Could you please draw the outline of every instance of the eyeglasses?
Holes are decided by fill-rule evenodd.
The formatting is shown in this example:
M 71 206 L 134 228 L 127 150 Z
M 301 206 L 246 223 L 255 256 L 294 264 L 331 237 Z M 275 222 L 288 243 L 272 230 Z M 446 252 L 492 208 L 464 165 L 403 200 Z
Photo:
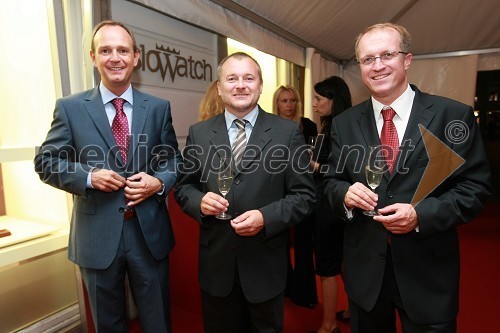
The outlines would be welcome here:
M 374 64 L 377 58 L 384 62 L 389 61 L 390 61 L 395 58 L 398 54 L 403 54 L 407 56 L 408 52 L 398 51 L 389 51 L 391 52 L 386 52 L 379 56 L 374 57 L 374 56 L 365 57 L 359 60 L 358 63 L 364 66 L 366 66 Z

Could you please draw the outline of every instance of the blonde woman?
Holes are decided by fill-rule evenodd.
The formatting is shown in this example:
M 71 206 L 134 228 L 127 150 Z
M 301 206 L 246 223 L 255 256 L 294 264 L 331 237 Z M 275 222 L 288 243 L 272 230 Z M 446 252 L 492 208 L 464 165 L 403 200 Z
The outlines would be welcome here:
M 221 98 L 218 93 L 217 86 L 217 81 L 213 81 L 210 85 L 202 98 L 200 102 L 199 109 L 199 121 L 203 121 L 223 112 L 224 110 L 224 105 Z
M 313 258 L 314 247 L 313 238 L 314 225 L 312 216 L 310 216 L 296 225 L 295 225 L 290 234 L 290 244 L 293 244 L 294 254 L 294 266 L 292 267 L 290 255 L 289 257 L 286 295 L 290 297 L 293 302 L 298 305 L 310 308 L 314 307 L 317 303 L 317 297 L 315 273 Z M 278 87 L 274 94 L 273 101 L 273 112 L 283 118 L 291 120 L 299 124 L 303 133 L 304 137 L 307 143 L 309 137 L 317 135 L 317 128 L 315 123 L 307 118 L 303 117 L 303 112 L 300 97 L 296 89 L 292 86 L 287 85 Z
M 310 136 L 317 136 L 317 127 L 314 122 L 307 118 L 303 117 L 303 112 L 302 105 L 299 93 L 293 86 L 289 85 L 284 86 L 282 84 L 275 92 L 273 96 L 273 113 L 279 115 L 280 117 L 294 121 L 299 124 L 304 135 L 306 142 Z

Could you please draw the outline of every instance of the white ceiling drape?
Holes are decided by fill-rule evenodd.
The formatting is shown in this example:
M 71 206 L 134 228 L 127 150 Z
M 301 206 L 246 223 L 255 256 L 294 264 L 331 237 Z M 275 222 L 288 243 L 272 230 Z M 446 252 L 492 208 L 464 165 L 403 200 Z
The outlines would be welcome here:
M 179 19 L 204 29 L 209 30 L 251 46 L 259 50 L 294 63 L 301 66 L 305 66 L 304 48 L 240 16 L 208 0 L 135 0 L 134 2 L 139 3 L 171 16 Z
M 478 63 L 478 71 L 481 71 L 496 70 L 500 69 L 500 53 L 490 53 L 488 54 L 482 54 L 479 56 Z
M 478 60 L 478 54 L 458 57 L 418 59 L 413 60 L 408 73 L 409 82 L 416 85 L 421 91 L 436 95 L 444 96 L 464 103 L 473 106 L 476 89 L 476 83 Z

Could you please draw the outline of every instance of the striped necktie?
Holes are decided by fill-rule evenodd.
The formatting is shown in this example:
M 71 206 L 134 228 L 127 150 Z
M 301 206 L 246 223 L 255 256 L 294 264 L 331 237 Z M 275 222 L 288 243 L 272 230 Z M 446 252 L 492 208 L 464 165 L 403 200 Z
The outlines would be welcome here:
M 247 122 L 246 120 L 236 119 L 235 118 L 234 123 L 238 130 L 238 132 L 235 140 L 232 146 L 232 152 L 233 158 L 235 165 L 235 167 L 238 167 L 241 162 L 246 145 L 246 137 L 245 126 Z

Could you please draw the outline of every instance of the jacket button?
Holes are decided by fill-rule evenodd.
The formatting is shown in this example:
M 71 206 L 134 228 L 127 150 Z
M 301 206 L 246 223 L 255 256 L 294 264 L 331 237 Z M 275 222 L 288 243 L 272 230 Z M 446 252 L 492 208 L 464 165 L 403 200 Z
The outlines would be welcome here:
M 394 197 L 394 193 L 393 195 L 392 191 L 388 191 L 386 195 L 387 195 L 388 198 L 392 199 Z

